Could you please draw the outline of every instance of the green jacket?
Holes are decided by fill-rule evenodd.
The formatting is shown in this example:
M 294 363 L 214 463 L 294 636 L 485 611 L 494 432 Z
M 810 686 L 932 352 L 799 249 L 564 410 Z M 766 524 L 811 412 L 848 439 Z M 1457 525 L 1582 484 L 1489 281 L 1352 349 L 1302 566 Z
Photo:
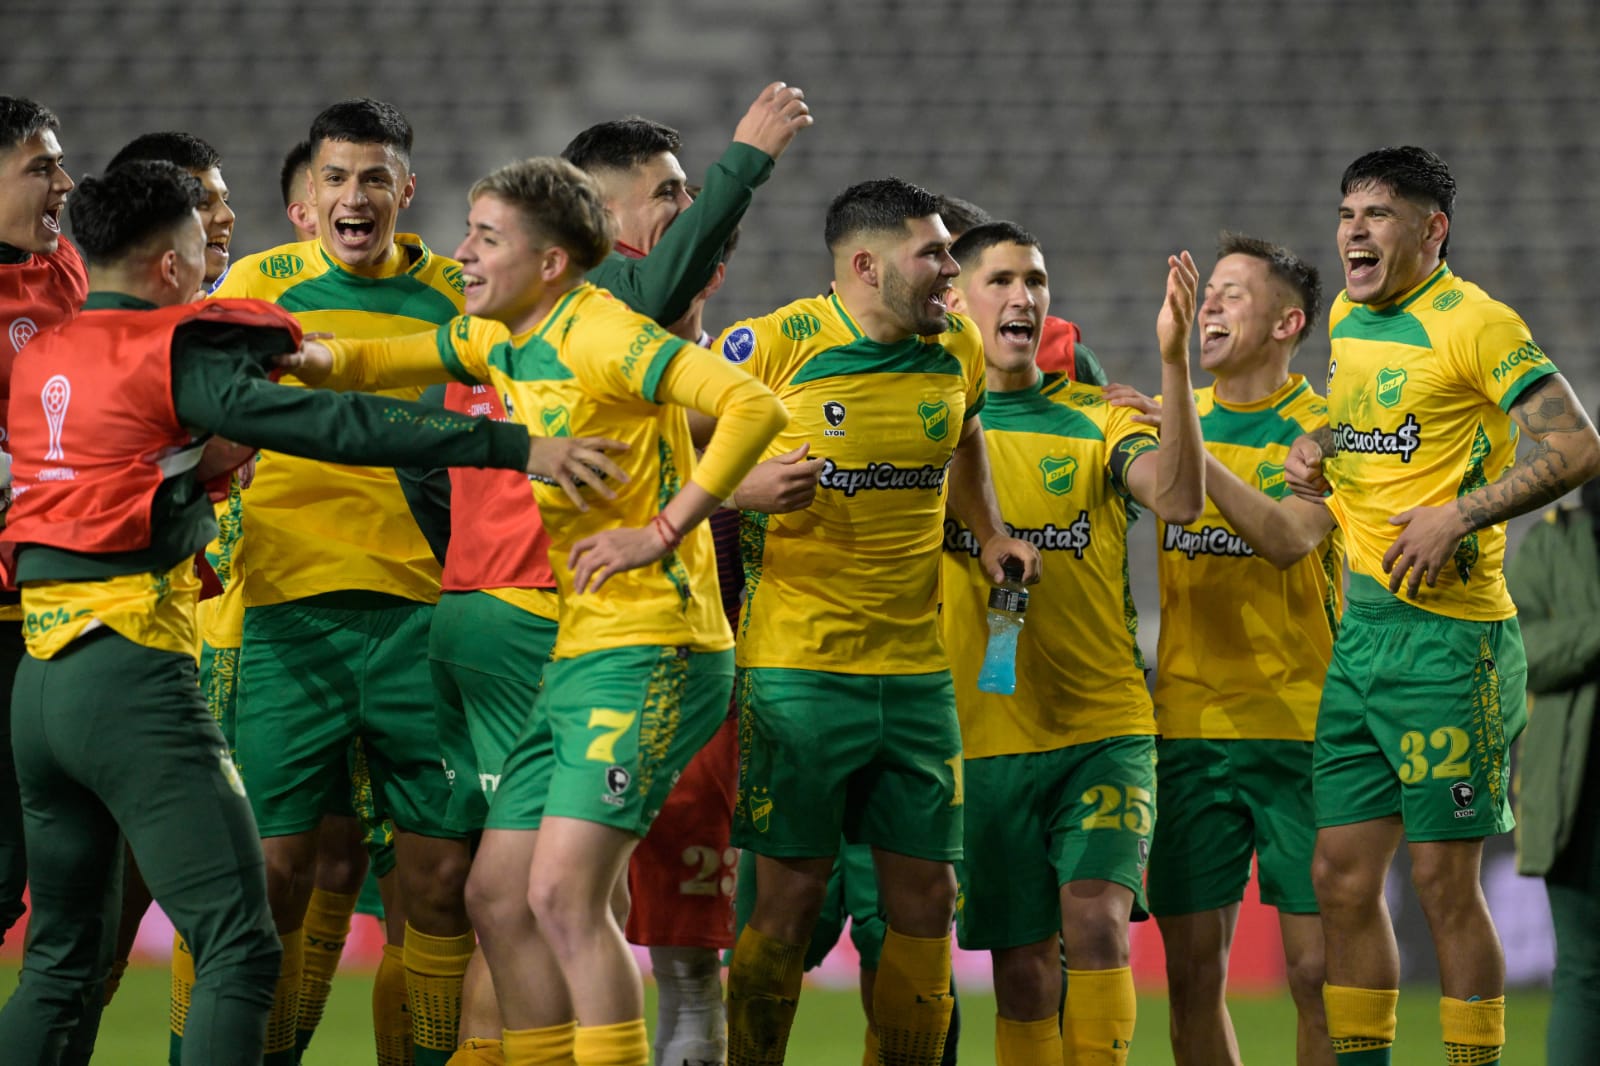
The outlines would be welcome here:
M 1528 534 L 1504 570 L 1517 609 L 1528 660 L 1528 690 L 1534 699 L 1528 727 L 1521 741 L 1517 794 L 1518 868 L 1525 875 L 1546 875 L 1569 840 L 1582 802 L 1581 790 L 1600 688 L 1600 558 L 1592 515 L 1583 509 L 1551 510 Z

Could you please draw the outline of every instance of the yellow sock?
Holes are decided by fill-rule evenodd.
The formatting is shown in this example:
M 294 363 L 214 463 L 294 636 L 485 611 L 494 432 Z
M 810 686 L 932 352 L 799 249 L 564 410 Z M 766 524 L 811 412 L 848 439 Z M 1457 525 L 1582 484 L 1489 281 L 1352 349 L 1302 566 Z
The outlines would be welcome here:
M 1063 1066 L 1063 1048 L 1060 1019 L 1056 1015 L 1033 1021 L 1018 1021 L 996 1015 L 995 1066 Z
M 1323 995 L 1331 1043 L 1337 1060 L 1350 1066 L 1388 1063 L 1397 1027 L 1396 1012 L 1399 995 L 1398 989 L 1370 989 L 1324 984 Z
M 1123 1066 L 1127 1062 L 1136 1020 L 1136 996 L 1130 967 L 1116 969 L 1067 971 L 1067 992 L 1062 1024 L 1063 1062 L 1068 1066 Z
M 386 943 L 374 982 L 372 1001 L 374 1032 L 378 1066 L 410 1066 L 413 1060 L 413 1046 L 410 1015 L 408 1009 L 402 947 Z
M 194 983 L 196 978 L 192 953 L 181 935 L 174 933 L 173 949 L 171 959 L 171 991 L 169 1015 L 170 1032 L 175 1045 L 180 1042 L 184 1034 Z
M 599 1026 L 579 1026 L 576 1031 L 574 1049 L 575 1066 L 650 1066 L 651 1052 L 645 1021 L 642 1017 L 625 1022 Z
M 458 1042 L 463 980 L 476 945 L 475 935 L 470 931 L 454 937 L 437 937 L 419 932 L 408 922 L 405 927 L 403 958 L 406 974 L 406 987 L 417 1066 L 444 1066 Z
M 296 1039 L 296 1023 L 303 964 L 303 930 L 298 930 L 280 935 L 283 951 L 273 1004 L 267 1020 L 266 1038 L 263 1050 L 263 1066 L 276 1066 L 280 1063 L 293 1064 L 297 1058 Z
M 299 1050 L 303 1051 L 320 1023 L 348 934 L 358 895 L 336 893 L 317 888 L 312 893 L 303 926 L 304 940 L 303 956 L 304 960 L 296 1025 Z
M 449 1060 L 447 1066 L 508 1066 L 501 1039 L 473 1038 L 465 1041 L 456 1050 Z M 564 1061 L 570 1063 L 570 1056 Z
M 502 1046 L 506 1066 L 575 1066 L 574 1050 L 577 1026 L 575 1021 L 558 1026 L 523 1030 L 504 1030 Z
M 950 991 L 951 969 L 949 934 L 936 938 L 912 938 L 889 928 L 886 932 L 873 992 L 873 1014 L 883 1062 L 889 1066 L 939 1066 L 954 1004 Z
M 1505 997 L 1501 996 L 1492 999 L 1468 1001 L 1446 997 L 1440 999 L 1440 1018 L 1447 1063 L 1451 1066 L 1498 1066 L 1505 1041 Z
M 801 990 L 805 946 L 787 944 L 766 936 L 747 924 L 738 937 L 729 969 L 727 1010 L 729 1033 L 728 1066 L 779 1066 L 783 1061 Z

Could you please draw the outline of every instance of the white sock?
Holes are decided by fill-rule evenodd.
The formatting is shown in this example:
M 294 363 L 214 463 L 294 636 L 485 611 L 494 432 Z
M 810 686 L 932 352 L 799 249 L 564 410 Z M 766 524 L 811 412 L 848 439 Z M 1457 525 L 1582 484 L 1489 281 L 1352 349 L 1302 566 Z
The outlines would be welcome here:
M 727 1053 L 726 1030 L 721 986 L 719 953 L 711 948 L 651 946 L 649 950 L 654 976 L 658 986 L 658 1017 L 655 1049 L 657 1066 L 725 1066 Z

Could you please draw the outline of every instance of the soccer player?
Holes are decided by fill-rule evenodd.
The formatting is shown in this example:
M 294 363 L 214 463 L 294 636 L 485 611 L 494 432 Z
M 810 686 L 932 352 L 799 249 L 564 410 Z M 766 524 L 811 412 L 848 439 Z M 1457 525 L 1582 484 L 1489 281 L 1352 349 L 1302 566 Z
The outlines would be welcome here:
M 991 951 L 997 1004 L 996 1061 L 1003 1064 L 1126 1063 L 1137 1007 L 1129 961 L 1129 917 L 1143 914 L 1143 873 L 1155 820 L 1155 720 L 1136 638 L 1128 581 L 1127 500 L 1135 499 L 1171 523 L 1191 521 L 1204 505 L 1204 452 L 1189 379 L 1189 340 L 1199 276 L 1189 255 L 1171 258 L 1158 329 L 1164 395 L 1174 397 L 1160 441 L 1129 410 L 1109 405 L 1102 389 L 1038 370 L 1036 357 L 1051 299 L 1046 263 L 1037 239 L 1011 222 L 994 222 L 969 230 L 950 250 L 961 266 L 951 307 L 972 317 L 985 346 L 988 394 L 982 420 L 999 502 L 1017 537 L 1039 546 L 1046 560 L 1016 647 L 1014 695 L 981 689 L 991 580 L 978 563 L 979 542 L 957 517 L 945 520 L 941 627 L 951 664 L 962 731 L 966 803 L 958 928 L 963 948 Z M 1061 1010 L 1063 946 L 1067 971 L 1065 1008 Z
M 994 498 L 978 414 L 985 400 L 981 342 L 969 320 L 947 313 L 950 280 L 958 271 L 934 195 L 896 178 L 851 185 L 829 207 L 824 235 L 834 263 L 833 292 L 736 325 L 720 341 L 723 357 L 776 388 L 792 419 L 771 450 L 783 454 L 805 443 L 821 469 L 815 503 L 792 515 L 746 516 L 747 594 L 739 647 L 741 779 L 735 817 L 736 842 L 758 853 L 757 904 L 735 947 L 729 978 L 730 1064 L 781 1062 L 798 998 L 803 958 L 841 840 L 872 843 L 888 929 L 873 993 L 875 1028 L 885 1062 L 938 1063 L 949 1019 L 949 936 L 957 892 L 952 863 L 961 853 L 961 754 L 950 675 L 937 634 L 938 570 L 945 498 L 979 543 L 984 572 L 999 583 L 1007 559 L 1024 563 L 1026 580 L 1036 580 L 1039 558 L 1034 547 L 1007 535 Z
M 87 275 L 77 249 L 60 235 L 61 212 L 74 183 L 63 167 L 57 116 L 32 100 L 0 95 L 0 326 L 5 332 L 0 338 L 0 427 L 9 396 L 12 361 L 34 335 L 74 316 L 87 293 Z M 24 654 L 21 605 L 14 592 L 0 590 L 0 687 L 4 694 L 0 709 L 0 941 L 24 911 L 26 867 L 22 819 L 10 752 L 10 717 L 11 681 Z M 9 444 L 0 430 L 1 502 L 10 503 Z
M 1447 165 L 1433 152 L 1412 146 L 1380 149 L 1358 158 L 1343 173 L 1337 238 L 1346 284 L 1330 315 L 1329 426 L 1297 439 L 1284 461 L 1293 491 L 1328 506 L 1346 536 L 1351 574 L 1346 610 L 1318 712 L 1313 784 L 1318 833 L 1312 874 L 1326 939 L 1326 1014 L 1336 1059 L 1342 1064 L 1390 1062 L 1400 961 L 1383 894 L 1385 875 L 1402 838 L 1408 841 L 1415 887 L 1434 938 L 1441 977 L 1440 1019 L 1448 1059 L 1477 1066 L 1499 1062 L 1504 1036 L 1504 956 L 1478 880 L 1484 836 L 1510 829 L 1508 748 L 1525 723 L 1525 655 L 1502 569 L 1506 520 L 1550 502 L 1600 471 L 1600 439 L 1575 396 L 1515 312 L 1453 273 L 1446 260 L 1456 188 Z M 1523 433 L 1532 440 L 1524 457 L 1514 455 Z
M 313 187 L 312 174 L 312 152 L 310 141 L 300 141 L 287 153 L 280 169 L 280 190 L 286 214 L 299 242 L 315 240 L 318 232 L 316 205 L 310 194 Z
M 286 948 L 283 979 L 271 1029 L 268 1066 L 294 1055 L 296 1000 L 303 967 L 302 926 L 311 894 L 320 820 L 346 781 L 351 739 L 362 738 L 377 806 L 395 821 L 397 871 L 406 908 L 406 985 L 418 1064 L 441 1064 L 454 1049 L 461 978 L 475 944 L 462 897 L 470 858 L 464 836 L 448 824 L 449 787 L 440 765 L 425 644 L 441 571 L 406 504 L 393 471 L 315 463 L 266 451 L 241 505 L 249 558 L 241 576 L 245 609 L 238 689 L 238 754 L 266 850 L 274 916 Z M 319 238 L 246 257 L 233 266 L 217 295 L 266 298 L 295 313 L 305 327 L 352 337 L 403 334 L 449 321 L 461 307 L 459 268 L 411 235 L 395 233 L 398 215 L 410 202 L 417 182 L 410 169 L 411 126 L 396 108 L 360 98 L 335 104 L 316 117 L 309 135 Z M 415 388 L 392 395 L 416 398 Z
M 205 196 L 199 183 L 171 164 L 140 161 L 85 182 L 74 201 L 74 229 L 93 268 L 84 315 L 39 337 L 15 366 L 12 433 L 18 501 L 2 538 L 8 573 L 21 586 L 29 653 L 19 670 L 13 721 L 27 832 L 33 913 L 20 986 L 0 1014 L 0 1040 L 15 1063 L 52 1063 L 104 972 L 115 917 L 124 836 L 164 910 L 194 950 L 198 973 L 183 1063 L 259 1063 L 280 953 L 268 909 L 261 848 L 242 783 L 197 685 L 194 555 L 216 532 L 203 483 L 209 434 L 352 462 L 425 461 L 486 464 L 564 477 L 586 462 L 600 462 L 616 442 L 533 442 L 517 427 L 439 415 L 397 401 L 282 388 L 266 381 L 267 363 L 299 342 L 299 327 L 289 315 L 261 302 L 189 303 L 204 277 L 207 237 L 196 209 Z
M 207 195 L 199 210 L 207 234 L 206 265 L 203 291 L 207 292 L 215 287 L 228 268 L 231 238 L 236 216 L 229 204 L 229 191 L 220 170 L 221 154 L 203 139 L 185 132 L 169 131 L 141 135 L 123 147 L 106 166 L 108 170 L 134 160 L 163 161 L 176 165 L 199 180 Z
M 536 483 L 561 596 L 560 630 L 537 705 L 498 781 L 468 895 L 505 1019 L 504 1054 L 509 1064 L 560 1061 L 646 1065 L 649 1058 L 638 975 L 611 910 L 631 853 L 681 771 L 725 716 L 732 675 L 731 636 L 719 605 L 709 533 L 700 524 L 736 486 L 787 418 L 772 394 L 581 280 L 611 246 L 611 226 L 595 182 L 563 160 L 534 159 L 504 167 L 473 187 L 468 235 L 458 251 L 467 279 L 467 316 L 433 334 L 402 341 L 331 342 L 342 385 L 454 377 L 493 384 L 515 416 L 554 436 L 591 426 L 613 426 L 630 447 L 603 493 L 615 501 L 584 511 Z M 721 419 L 700 465 L 693 462 L 686 406 Z
M 1192 524 L 1162 524 L 1159 561 L 1162 614 L 1156 695 L 1161 810 L 1151 848 L 1147 891 L 1165 943 L 1174 1058 L 1184 1064 L 1235 1066 L 1241 1061 L 1225 999 L 1228 956 L 1254 854 L 1259 864 L 1262 900 L 1278 909 L 1288 980 L 1298 1014 L 1297 1061 L 1303 1066 L 1332 1062 L 1322 1004 L 1323 939 L 1310 875 L 1315 826 L 1309 789 L 1317 706 L 1342 608 L 1343 542 L 1327 509 L 1292 496 L 1284 479 L 1283 461 L 1295 438 L 1326 425 L 1326 404 L 1302 375 L 1289 372 L 1292 357 L 1316 321 L 1322 292 L 1316 270 L 1287 249 L 1239 234 L 1224 234 L 1199 313 L 1201 365 L 1215 380 L 1196 394 L 1206 447 L 1208 507 Z M 1115 385 L 1106 392 L 1118 404 L 1134 393 Z M 1159 409 L 1141 397 L 1134 402 L 1151 412 Z

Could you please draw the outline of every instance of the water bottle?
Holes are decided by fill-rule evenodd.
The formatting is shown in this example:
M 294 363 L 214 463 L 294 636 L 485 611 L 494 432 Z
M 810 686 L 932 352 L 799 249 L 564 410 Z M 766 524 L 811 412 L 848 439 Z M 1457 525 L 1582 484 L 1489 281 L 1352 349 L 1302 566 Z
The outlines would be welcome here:
M 1022 586 L 1023 564 L 1017 560 L 1007 560 L 1003 565 L 1006 582 L 992 589 L 988 603 L 987 617 L 989 636 L 984 660 L 977 685 L 981 691 L 1007 695 L 1014 694 L 1016 687 L 1015 661 L 1018 637 L 1024 622 L 1029 596 Z

